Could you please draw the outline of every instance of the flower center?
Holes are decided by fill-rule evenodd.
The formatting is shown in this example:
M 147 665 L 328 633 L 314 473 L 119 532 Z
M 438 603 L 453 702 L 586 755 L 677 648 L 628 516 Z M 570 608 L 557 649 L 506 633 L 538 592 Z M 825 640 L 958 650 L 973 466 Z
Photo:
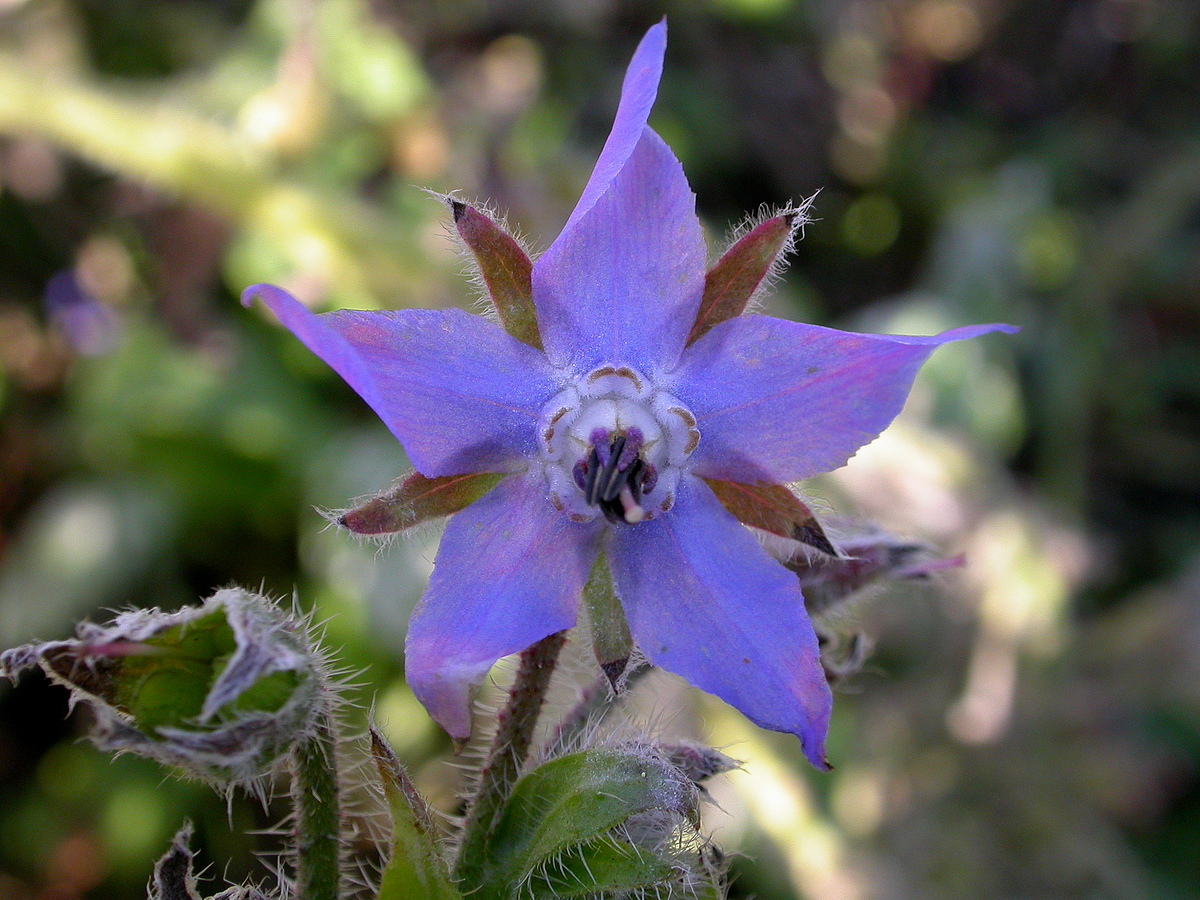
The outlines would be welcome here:
M 676 397 L 656 387 L 647 378 L 629 367 L 605 365 L 585 375 L 559 393 L 544 407 L 539 423 L 539 456 L 547 479 L 551 503 L 577 521 L 589 521 L 602 513 L 610 522 L 637 523 L 671 509 L 683 465 L 701 439 L 694 416 Z

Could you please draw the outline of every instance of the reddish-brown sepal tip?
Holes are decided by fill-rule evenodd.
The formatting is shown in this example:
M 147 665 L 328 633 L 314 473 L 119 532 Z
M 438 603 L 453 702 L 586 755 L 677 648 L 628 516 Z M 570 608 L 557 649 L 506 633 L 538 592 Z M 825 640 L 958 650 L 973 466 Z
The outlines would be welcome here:
M 735 243 L 707 273 L 701 303 L 687 343 L 693 343 L 718 324 L 743 314 L 750 300 L 771 272 L 779 257 L 787 248 L 800 216 L 799 211 L 789 211 L 769 219 L 752 229 Z
M 746 484 L 710 479 L 704 479 L 725 508 L 742 523 L 803 544 L 831 556 L 840 555 L 811 510 L 784 485 L 768 483 Z
M 602 669 L 614 693 L 619 694 L 624 690 L 624 676 L 628 667 L 629 657 L 602 664 Z
M 458 233 L 473 255 L 490 298 L 506 331 L 515 338 L 538 349 L 543 349 L 532 297 L 532 262 L 515 238 L 480 210 L 454 198 L 447 198 Z
M 496 485 L 503 476 L 495 473 L 478 473 L 430 478 L 415 472 L 400 479 L 388 490 L 337 516 L 334 522 L 354 533 L 369 536 L 390 534 L 404 530 L 420 522 L 453 514 L 479 499 Z

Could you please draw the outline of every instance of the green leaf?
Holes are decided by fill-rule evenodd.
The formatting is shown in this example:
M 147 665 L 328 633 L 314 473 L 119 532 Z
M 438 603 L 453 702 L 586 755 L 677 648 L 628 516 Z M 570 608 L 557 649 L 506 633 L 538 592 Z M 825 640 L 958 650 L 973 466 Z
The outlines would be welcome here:
M 637 846 L 610 839 L 603 840 L 560 855 L 551 868 L 530 878 L 522 890 L 536 900 L 566 900 L 576 898 L 590 900 L 602 892 L 605 897 L 643 889 L 651 889 L 670 882 L 679 874 L 674 866 Z
M 802 210 L 792 210 L 767 220 L 748 232 L 729 249 L 706 275 L 705 286 L 697 316 L 688 339 L 688 345 L 692 344 L 716 325 L 742 314 L 753 295 L 770 272 L 780 254 L 788 247 L 793 232 L 803 215 Z
M 372 754 L 381 777 L 393 824 L 393 853 L 381 879 L 377 900 L 409 900 L 420 897 L 424 900 L 460 900 L 461 894 L 449 880 L 448 870 L 439 850 L 436 833 L 428 806 L 416 790 L 391 748 L 381 734 L 372 726 L 370 731 Z
M 538 349 L 543 350 L 532 297 L 532 262 L 516 240 L 506 231 L 477 209 L 454 198 L 447 198 L 453 214 L 456 229 L 474 256 L 481 275 L 505 329 L 510 335 Z
M 356 534 L 377 535 L 399 532 L 428 519 L 450 515 L 459 511 L 482 497 L 505 476 L 494 473 L 480 473 L 430 478 L 415 472 L 400 479 L 387 491 L 339 515 L 336 522 Z
M 653 844 L 678 822 L 697 823 L 697 790 L 669 762 L 645 750 L 591 749 L 551 760 L 521 777 L 488 840 L 480 871 L 480 897 L 509 898 L 520 886 L 543 885 L 548 893 L 542 895 L 581 896 L 661 883 L 673 873 L 672 859 L 659 857 Z M 636 816 L 653 812 L 672 814 L 646 820 L 655 824 L 636 845 L 620 828 Z

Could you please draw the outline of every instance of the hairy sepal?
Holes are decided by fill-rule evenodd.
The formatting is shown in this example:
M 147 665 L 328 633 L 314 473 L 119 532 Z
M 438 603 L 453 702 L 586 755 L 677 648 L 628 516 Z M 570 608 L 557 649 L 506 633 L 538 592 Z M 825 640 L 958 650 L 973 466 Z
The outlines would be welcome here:
M 693 742 L 680 742 L 660 745 L 658 749 L 689 780 L 698 785 L 711 778 L 740 768 L 743 763 L 711 747 Z
M 814 553 L 797 543 L 782 541 L 770 547 L 798 576 L 805 602 L 819 640 L 822 664 L 828 683 L 834 684 L 861 670 L 872 650 L 872 640 L 858 628 L 862 607 L 876 597 L 892 582 L 928 578 L 936 572 L 962 564 L 962 557 L 939 558 L 931 547 L 919 541 L 901 538 L 875 526 L 834 519 L 829 522 L 829 535 L 840 551 L 837 557 Z
M 812 555 L 793 545 L 793 552 L 783 562 L 798 575 L 809 613 L 819 623 L 836 616 L 839 609 L 864 597 L 872 588 L 889 582 L 927 578 L 935 572 L 963 564 L 961 557 L 940 559 L 929 545 L 917 540 L 903 538 L 875 526 L 834 519 L 830 523 L 830 534 L 839 551 L 837 558 Z
M 372 755 L 380 777 L 392 820 L 392 854 L 380 881 L 377 900 L 406 900 L 417 897 L 433 900 L 460 900 L 461 895 L 450 881 L 448 869 L 440 851 L 437 833 L 429 807 L 417 791 L 391 748 L 373 725 L 370 731 Z
M 738 239 L 707 273 L 701 303 L 687 343 L 693 343 L 718 324 L 743 314 L 755 293 L 770 277 L 782 255 L 790 248 L 795 230 L 805 221 L 804 210 L 789 209 L 760 223 Z
M 726 509 L 742 523 L 797 542 L 832 557 L 839 556 L 838 551 L 811 510 L 787 486 L 766 482 L 747 484 L 706 478 L 704 480 Z
M 486 472 L 430 478 L 414 472 L 397 480 L 391 488 L 353 508 L 337 514 L 335 520 L 337 524 L 356 534 L 367 536 L 379 536 L 397 533 L 429 519 L 443 517 L 458 512 L 488 493 L 505 476 Z
M 190 847 L 190 843 L 193 829 L 190 823 L 185 823 L 176 834 L 169 849 L 155 864 L 152 877 L 148 886 L 148 900 L 201 900 L 197 890 L 197 880 L 194 870 L 194 854 Z
M 634 648 L 634 644 L 624 611 L 613 587 L 612 576 L 606 559 L 602 553 L 594 565 L 583 593 L 583 598 L 590 630 L 594 655 L 615 694 L 623 689 L 625 676 Z
M 156 610 L 132 610 L 118 615 L 109 625 L 80 624 L 78 639 L 30 644 L 0 654 L 0 674 L 13 678 L 23 669 L 39 665 L 53 681 L 70 689 L 73 703 L 83 701 L 95 714 L 90 736 L 101 749 L 145 755 L 223 788 L 258 785 L 312 727 L 314 715 L 324 714 L 328 686 L 327 663 L 309 638 L 308 623 L 289 614 L 268 598 L 236 588 L 220 590 L 201 605 L 167 613 Z
M 589 749 L 548 761 L 520 778 L 483 849 L 483 858 L 470 868 L 480 873 L 477 896 L 488 900 L 518 896 L 545 898 L 610 896 L 671 886 L 694 876 L 677 851 L 679 847 L 700 843 L 694 832 L 699 823 L 699 794 L 694 784 L 670 760 L 646 747 Z
M 532 297 L 532 262 L 514 237 L 477 208 L 455 198 L 447 197 L 457 232 L 473 255 L 490 298 L 506 331 L 515 338 L 539 350 L 543 348 Z

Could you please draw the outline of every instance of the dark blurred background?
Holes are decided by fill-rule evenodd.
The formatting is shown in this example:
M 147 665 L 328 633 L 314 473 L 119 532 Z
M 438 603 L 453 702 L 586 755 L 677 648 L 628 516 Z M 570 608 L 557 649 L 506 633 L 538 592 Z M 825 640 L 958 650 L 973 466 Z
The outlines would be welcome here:
M 819 508 L 882 523 L 967 561 L 932 584 L 880 592 L 847 623 L 874 636 L 875 657 L 837 693 L 829 776 L 807 770 L 794 740 L 758 731 L 716 701 L 691 696 L 692 716 L 665 716 L 749 763 L 713 788 L 712 826 L 734 858 L 734 897 L 872 900 L 951 898 L 1200 898 L 1200 7 L 1192 0 L 686 0 L 674 2 L 425 0 L 0 0 L 0 647 L 70 635 L 74 621 L 126 605 L 176 607 L 233 582 L 299 598 L 318 614 L 406 762 L 444 810 L 454 809 L 446 742 L 402 683 L 403 626 L 429 572 L 436 529 L 377 548 L 329 531 L 316 511 L 383 488 L 406 468 L 402 452 L 354 394 L 260 311 L 239 308 L 236 293 L 256 280 L 283 283 L 318 308 L 475 305 L 441 207 L 418 186 L 486 199 L 540 249 L 564 222 L 611 123 L 624 67 L 643 30 L 667 13 L 671 39 L 654 124 L 685 163 L 715 251 L 746 213 L 819 194 L 795 261 L 765 306 L 773 314 L 846 328 L 922 332 L 983 320 L 1019 323 L 1024 331 L 940 350 L 896 426 L 840 472 L 805 486 Z M 230 803 L 133 758 L 110 760 L 82 740 L 82 720 L 40 676 L 0 687 L 0 899 L 134 898 L 183 817 L 195 820 L 209 879 L 263 877 L 272 839 L 253 834 L 283 813 L 239 797 Z

